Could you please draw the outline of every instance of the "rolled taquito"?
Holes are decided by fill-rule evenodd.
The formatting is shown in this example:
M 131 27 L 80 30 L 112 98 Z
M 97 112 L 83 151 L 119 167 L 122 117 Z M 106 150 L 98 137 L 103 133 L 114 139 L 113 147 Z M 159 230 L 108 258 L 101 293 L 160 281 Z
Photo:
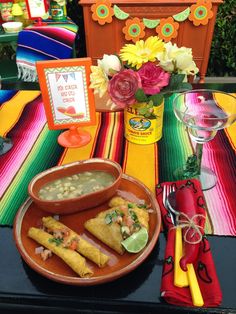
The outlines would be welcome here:
M 58 244 L 58 242 L 54 241 L 55 239 L 52 235 L 40 229 L 33 227 L 31 227 L 28 231 L 28 236 L 34 240 L 38 243 L 50 250 L 59 257 L 81 277 L 90 277 L 93 275 L 93 271 L 86 265 L 86 261 L 84 257 L 82 256 L 77 252 L 63 247 L 62 244 Z
M 46 217 L 43 217 L 42 220 L 43 226 L 47 228 L 48 230 L 53 232 L 57 232 L 60 230 L 67 230 L 68 232 L 67 236 L 66 237 L 66 241 L 70 242 L 74 239 L 76 239 L 76 245 L 75 249 L 82 255 L 98 265 L 100 267 L 104 267 L 108 261 L 109 257 L 103 253 L 96 247 L 89 242 L 84 239 L 71 229 L 69 228 L 59 221 L 50 216 Z

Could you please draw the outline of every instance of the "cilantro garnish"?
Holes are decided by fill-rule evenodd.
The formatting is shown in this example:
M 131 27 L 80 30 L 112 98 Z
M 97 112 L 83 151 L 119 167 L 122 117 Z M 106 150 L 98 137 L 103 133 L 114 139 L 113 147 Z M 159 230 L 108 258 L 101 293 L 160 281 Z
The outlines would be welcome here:
M 56 245 L 57 246 L 58 246 L 63 243 L 63 239 L 57 238 L 50 238 L 48 241 L 51 243 L 55 243 Z

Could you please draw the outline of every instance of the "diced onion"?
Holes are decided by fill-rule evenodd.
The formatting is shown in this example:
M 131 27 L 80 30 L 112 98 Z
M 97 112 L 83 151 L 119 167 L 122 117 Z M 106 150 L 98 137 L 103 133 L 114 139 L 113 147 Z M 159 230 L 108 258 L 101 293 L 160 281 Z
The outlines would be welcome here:
M 59 217 L 60 219 L 59 215 L 54 215 L 53 218 L 58 221 L 59 221 Z
M 38 247 L 36 247 L 35 250 L 35 254 L 40 254 L 44 251 L 44 247 L 42 246 Z

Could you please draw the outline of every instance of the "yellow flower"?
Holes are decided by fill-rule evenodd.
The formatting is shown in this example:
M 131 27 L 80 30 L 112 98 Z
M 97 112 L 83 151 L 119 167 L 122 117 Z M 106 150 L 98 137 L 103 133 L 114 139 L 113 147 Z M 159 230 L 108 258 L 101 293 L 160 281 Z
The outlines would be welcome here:
M 127 61 L 127 63 L 133 67 L 137 67 L 135 68 L 138 69 L 142 66 L 142 64 L 149 62 L 147 61 L 155 62 L 157 53 L 162 52 L 164 49 L 164 43 L 156 36 L 152 36 L 146 39 L 146 41 L 140 40 L 135 43 L 137 44 L 126 44 L 121 50 L 120 57 L 123 61 Z
M 91 66 L 91 68 L 90 81 L 91 81 L 90 88 L 93 88 L 95 94 L 99 94 L 99 97 L 101 97 L 106 93 L 108 86 L 108 78 L 101 67 L 95 66 Z

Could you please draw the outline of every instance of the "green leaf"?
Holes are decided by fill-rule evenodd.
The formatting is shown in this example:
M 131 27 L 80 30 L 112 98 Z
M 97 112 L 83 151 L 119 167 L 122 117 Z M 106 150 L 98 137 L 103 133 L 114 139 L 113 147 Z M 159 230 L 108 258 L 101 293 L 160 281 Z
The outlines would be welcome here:
M 138 111 L 139 114 L 142 115 L 146 115 L 148 112 L 148 108 L 146 107 L 142 107 L 144 108 L 139 108 Z
M 169 86 L 171 85 L 176 86 L 174 85 L 178 86 L 181 82 L 182 83 L 185 77 L 185 74 L 172 74 L 171 77 L 170 81 Z
M 162 103 L 163 99 L 164 98 L 162 94 L 156 94 L 149 97 L 149 98 L 152 102 L 153 100 L 153 105 L 156 106 L 160 105 Z
M 169 85 L 163 89 L 162 88 L 162 93 L 163 95 L 164 93 L 166 98 L 166 94 L 173 94 L 175 92 L 182 92 L 187 90 L 191 90 L 192 89 L 192 85 L 190 83 L 184 82 L 183 81 L 185 77 L 185 74 L 172 74 L 171 79 L 170 77 Z
M 191 90 L 192 89 L 192 85 L 191 84 L 187 82 L 183 82 L 180 87 L 181 89 L 186 90 Z
M 145 95 L 144 91 L 140 88 L 136 91 L 135 95 L 135 99 L 139 102 L 146 102 L 148 101 L 148 97 Z

